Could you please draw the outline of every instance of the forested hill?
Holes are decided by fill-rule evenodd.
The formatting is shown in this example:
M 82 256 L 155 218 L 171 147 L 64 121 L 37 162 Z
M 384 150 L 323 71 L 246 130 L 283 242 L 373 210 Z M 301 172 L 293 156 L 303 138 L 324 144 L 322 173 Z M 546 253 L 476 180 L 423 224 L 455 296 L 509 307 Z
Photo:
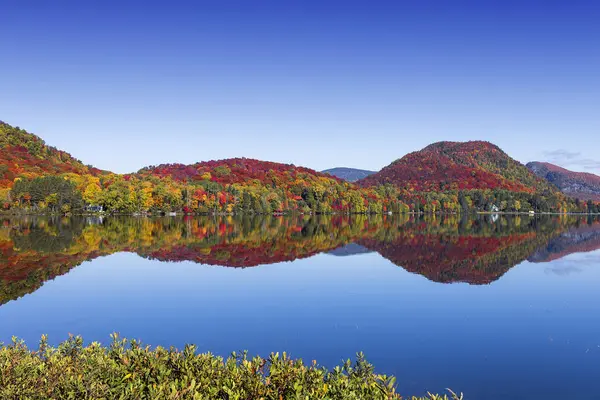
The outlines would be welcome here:
M 397 196 L 389 196 L 378 188 L 362 189 L 340 179 L 307 168 L 286 164 L 240 158 L 196 163 L 192 165 L 168 164 L 145 168 L 133 174 L 116 174 L 88 167 L 68 154 L 48 146 L 37 136 L 3 123 L 1 133 L 2 185 L 0 189 L 0 205 L 4 211 L 49 213 L 80 211 L 86 208 L 118 213 L 160 213 L 173 211 L 188 213 L 282 213 L 291 212 L 314 213 L 379 213 L 389 210 L 407 210 L 406 205 L 399 201 Z
M 574 172 L 550 163 L 544 162 L 531 162 L 526 165 L 533 173 L 555 185 L 562 191 L 567 194 L 582 200 L 587 200 L 600 201 L 600 176 L 595 175 L 590 173 Z
M 322 171 L 322 172 L 339 178 L 349 182 L 354 182 L 367 177 L 377 172 L 373 171 L 359 169 L 344 167 L 337 167 Z
M 68 173 L 97 175 L 103 171 L 88 167 L 68 153 L 47 145 L 41 138 L 24 130 L 0 121 L 0 161 L 0 189 L 11 187 L 16 177 L 27 177 L 31 178 L 42 175 L 56 175 Z
M 468 142 L 440 142 L 432 144 L 419 151 L 411 153 L 394 162 L 377 173 L 363 179 L 357 183 L 363 187 L 390 184 L 400 188 L 418 192 L 483 189 L 504 190 L 515 192 L 534 193 L 555 192 L 556 188 L 532 173 L 522 164 L 511 158 L 497 146 L 485 141 L 472 141 Z
M 138 171 L 137 175 L 141 177 L 149 177 L 153 176 L 162 178 L 169 177 L 176 181 L 185 182 L 211 181 L 224 184 L 246 183 L 255 180 L 266 183 L 278 185 L 284 183 L 288 185 L 299 179 L 315 183 L 319 181 L 326 183 L 330 181 L 341 181 L 338 178 L 306 168 L 292 165 L 246 158 L 231 158 L 233 159 L 215 160 L 188 165 L 180 164 L 164 164 L 156 166 L 149 166 Z

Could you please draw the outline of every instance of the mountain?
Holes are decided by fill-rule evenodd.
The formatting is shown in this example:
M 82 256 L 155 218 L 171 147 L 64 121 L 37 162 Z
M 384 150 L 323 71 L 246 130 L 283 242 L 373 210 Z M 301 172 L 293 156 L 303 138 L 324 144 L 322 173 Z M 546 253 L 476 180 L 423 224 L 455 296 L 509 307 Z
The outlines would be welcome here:
M 386 184 L 391 184 L 400 188 L 418 192 L 429 192 L 453 190 L 488 189 L 503 189 L 514 192 L 522 192 L 531 193 L 547 191 L 553 192 L 557 191 L 549 183 L 535 175 L 523 165 L 510 157 L 497 146 L 491 143 L 483 141 L 470 141 L 468 142 L 440 142 L 432 144 L 419 151 L 411 153 L 394 162 L 380 171 L 359 181 L 358 184 L 364 187 Z
M 0 166 L 0 189 L 11 187 L 15 178 L 19 176 L 24 176 L 30 178 L 45 175 L 57 175 L 67 173 L 98 175 L 103 171 L 85 165 L 68 153 L 47 145 L 41 138 L 24 130 L 0 121 L 0 158 L 3 162 Z
M 343 167 L 337 167 L 322 171 L 322 172 L 339 178 L 349 182 L 355 182 L 359 180 L 367 177 L 377 172 L 373 171 L 359 169 Z
M 573 197 L 583 200 L 587 200 L 600 201 L 600 176 L 595 175 L 590 173 L 574 172 L 550 163 L 544 162 L 531 162 L 526 165 L 530 170 L 538 176 L 548 181 L 556 186 L 563 192 Z

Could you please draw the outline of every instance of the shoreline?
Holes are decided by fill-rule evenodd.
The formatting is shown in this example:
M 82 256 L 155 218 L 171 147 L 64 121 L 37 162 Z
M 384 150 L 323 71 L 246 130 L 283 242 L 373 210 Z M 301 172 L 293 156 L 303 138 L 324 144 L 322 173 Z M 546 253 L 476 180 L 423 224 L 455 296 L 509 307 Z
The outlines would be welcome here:
M 551 212 L 505 212 L 475 211 L 467 213 L 460 213 L 440 212 L 430 213 L 409 211 L 411 212 L 397 213 L 390 212 L 380 213 L 355 213 L 341 212 L 319 213 L 298 213 L 294 212 L 286 213 L 194 213 L 175 212 L 159 213 L 117 213 L 103 212 L 65 213 L 46 213 L 24 212 L 12 212 L 0 211 L 0 216 L 10 217 L 29 216 L 64 217 L 124 217 L 179 217 L 234 216 L 273 216 L 278 217 L 301 216 L 314 216 L 318 215 L 329 216 L 347 215 L 354 216 L 386 216 L 409 215 L 438 216 L 467 216 L 484 215 L 529 216 L 533 217 L 547 215 L 592 216 L 600 215 L 600 213 L 566 212 L 565 213 Z

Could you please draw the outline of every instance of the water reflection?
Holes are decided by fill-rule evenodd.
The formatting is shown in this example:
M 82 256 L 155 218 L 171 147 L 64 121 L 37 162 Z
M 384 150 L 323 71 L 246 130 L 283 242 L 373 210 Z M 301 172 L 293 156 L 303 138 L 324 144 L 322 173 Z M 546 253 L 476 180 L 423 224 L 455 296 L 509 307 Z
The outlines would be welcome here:
M 30 217 L 3 220 L 0 232 L 0 305 L 37 290 L 46 281 L 67 272 L 87 260 L 119 252 L 131 252 L 145 258 L 163 261 L 187 261 L 225 267 L 251 267 L 305 258 L 323 252 L 336 256 L 350 256 L 374 251 L 402 268 L 437 282 L 464 282 L 472 284 L 488 284 L 498 279 L 512 267 L 523 261 L 548 262 L 575 252 L 587 252 L 600 248 L 600 225 L 598 219 L 589 217 L 563 216 L 528 217 L 514 216 L 463 218 L 456 216 L 429 217 L 419 216 L 330 216 L 255 217 L 148 218 L 52 218 Z M 573 271 L 556 271 L 561 274 Z

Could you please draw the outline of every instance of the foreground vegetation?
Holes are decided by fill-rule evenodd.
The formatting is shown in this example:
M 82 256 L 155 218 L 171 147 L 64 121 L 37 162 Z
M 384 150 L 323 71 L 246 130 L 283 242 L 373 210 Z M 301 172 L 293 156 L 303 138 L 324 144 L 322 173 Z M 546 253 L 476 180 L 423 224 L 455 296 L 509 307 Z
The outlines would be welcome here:
M 354 364 L 349 361 L 331 370 L 319 367 L 314 363 L 306 365 L 300 360 L 294 360 L 285 354 L 276 353 L 265 359 L 258 357 L 250 358 L 245 354 L 232 354 L 227 360 L 209 353 L 197 354 L 195 346 L 188 346 L 182 351 L 161 348 L 151 349 L 134 340 L 128 342 L 114 334 L 112 342 L 107 348 L 96 342 L 84 347 L 82 337 L 71 337 L 57 347 L 48 347 L 46 337 L 42 337 L 38 350 L 30 350 L 23 342 L 16 339 L 9 345 L 0 345 L 0 398 L 5 399 L 113 399 L 249 399 L 402 399 L 396 391 L 395 378 L 376 374 L 372 365 L 367 362 L 361 353 Z M 441 396 L 428 394 L 424 399 L 449 399 L 447 395 Z M 454 394 L 450 392 L 453 399 L 462 399 Z

